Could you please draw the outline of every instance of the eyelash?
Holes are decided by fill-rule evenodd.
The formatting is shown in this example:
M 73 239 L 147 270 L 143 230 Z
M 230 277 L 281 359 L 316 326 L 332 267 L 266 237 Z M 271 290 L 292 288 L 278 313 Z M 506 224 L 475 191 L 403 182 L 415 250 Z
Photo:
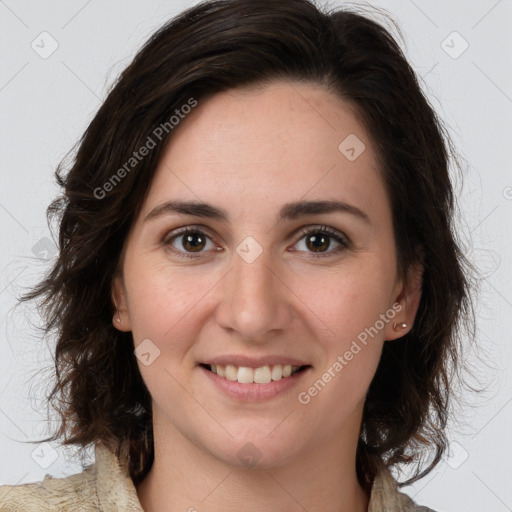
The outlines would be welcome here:
M 319 258 L 332 256 L 349 247 L 349 241 L 346 236 L 326 226 L 314 226 L 301 229 L 299 233 L 299 238 L 296 243 L 306 236 L 312 234 L 320 234 L 327 235 L 341 245 L 336 248 L 323 253 L 310 253 L 312 258 Z M 211 240 L 212 237 L 202 229 L 192 226 L 187 226 L 168 233 L 164 236 L 161 243 L 173 253 L 183 258 L 190 259 L 198 258 L 203 253 L 189 253 L 178 250 L 172 247 L 172 242 L 179 237 L 189 234 L 198 234 L 206 237 Z

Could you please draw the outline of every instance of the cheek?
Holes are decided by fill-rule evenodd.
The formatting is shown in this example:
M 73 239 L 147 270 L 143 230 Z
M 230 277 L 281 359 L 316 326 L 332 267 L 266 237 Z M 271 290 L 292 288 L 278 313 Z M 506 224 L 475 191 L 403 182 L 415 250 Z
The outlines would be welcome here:
M 185 326 L 188 330 L 193 329 L 194 322 L 187 322 L 187 318 L 193 317 L 195 308 L 205 294 L 213 285 L 208 278 L 198 280 L 189 272 L 183 272 L 160 265 L 154 265 L 150 262 L 144 265 L 125 266 L 125 274 L 127 293 L 129 300 L 128 305 L 131 327 L 136 344 L 142 338 L 149 337 L 162 343 L 167 339 L 172 332 L 177 332 Z
M 219 280 L 218 276 L 204 274 L 200 277 L 189 271 L 181 270 L 157 263 L 146 261 L 145 264 L 125 265 L 125 278 L 131 327 L 136 353 L 143 352 L 142 343 L 146 343 L 151 354 L 150 364 L 146 366 L 144 358 L 137 356 L 139 370 L 153 398 L 167 400 L 170 396 L 179 403 L 181 390 L 177 382 L 184 382 L 187 378 L 187 373 L 195 363 L 191 349 L 200 335 L 204 320 L 206 299 L 209 292 Z
M 164 404 L 170 401 L 179 408 L 185 409 L 190 406 L 184 397 L 181 382 L 185 382 L 187 366 L 182 363 L 186 360 L 192 340 L 196 338 L 198 322 L 194 321 L 199 300 L 211 286 L 204 282 L 199 283 L 184 273 L 147 262 L 143 264 L 133 265 L 125 264 L 125 279 L 131 328 L 140 373 L 151 395 L 157 403 Z M 145 352 L 151 355 L 146 359 L 141 355 Z
M 354 411 L 361 410 L 365 397 L 378 365 L 384 341 L 384 331 L 380 314 L 385 314 L 390 293 L 386 279 L 382 278 L 378 281 L 379 272 L 354 272 L 341 272 L 319 284 L 310 295 L 308 305 L 321 320 L 315 339 L 318 344 L 322 346 L 322 359 L 316 370 L 314 377 L 305 383 L 306 387 L 300 390 L 299 401 L 318 413 L 307 415 L 313 423 L 320 420 L 310 418 L 324 418 L 317 427 L 328 431 L 335 435 L 341 424 L 353 417 Z
M 329 333 L 329 338 L 334 338 L 342 348 L 352 340 L 357 338 L 359 334 L 374 326 L 381 314 L 385 314 L 388 307 L 392 288 L 391 273 L 386 272 L 382 264 L 375 258 L 370 258 L 365 263 L 342 266 L 335 273 L 331 272 L 325 275 L 297 282 L 298 288 L 298 295 L 305 298 L 305 303 L 314 315 L 320 320 L 319 325 Z
M 391 293 L 393 275 L 379 259 L 371 257 L 361 264 L 347 265 L 334 274 L 315 280 L 316 286 L 311 286 L 313 282 L 303 282 L 300 296 L 308 297 L 307 306 L 320 321 L 314 321 L 318 328 L 315 338 L 322 347 L 323 356 L 319 369 L 321 376 L 317 387 L 321 390 L 324 384 L 327 392 L 321 391 L 322 396 L 318 403 L 325 401 L 327 407 L 335 407 L 339 414 L 343 415 L 364 397 L 374 375 L 379 362 L 384 340 L 386 321 L 382 320 L 382 314 L 385 319 Z M 338 403 L 341 396 L 344 406 Z

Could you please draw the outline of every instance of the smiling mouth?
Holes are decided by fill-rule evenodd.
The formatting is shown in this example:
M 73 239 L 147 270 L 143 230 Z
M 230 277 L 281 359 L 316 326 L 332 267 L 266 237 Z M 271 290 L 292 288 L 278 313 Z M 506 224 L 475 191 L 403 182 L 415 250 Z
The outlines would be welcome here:
M 287 365 L 267 365 L 256 368 L 232 365 L 217 365 L 201 364 L 199 365 L 220 377 L 230 381 L 235 381 L 246 384 L 252 383 L 261 384 L 267 384 L 273 381 L 285 379 L 310 367 L 310 365 L 297 366 Z

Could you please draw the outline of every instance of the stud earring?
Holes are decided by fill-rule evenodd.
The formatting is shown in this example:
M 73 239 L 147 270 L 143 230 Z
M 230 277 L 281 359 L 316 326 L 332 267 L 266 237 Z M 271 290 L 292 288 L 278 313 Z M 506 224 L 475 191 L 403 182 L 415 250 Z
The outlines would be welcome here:
M 403 322 L 401 323 L 393 323 L 393 330 L 399 332 L 397 331 L 401 331 L 407 328 L 407 323 Z

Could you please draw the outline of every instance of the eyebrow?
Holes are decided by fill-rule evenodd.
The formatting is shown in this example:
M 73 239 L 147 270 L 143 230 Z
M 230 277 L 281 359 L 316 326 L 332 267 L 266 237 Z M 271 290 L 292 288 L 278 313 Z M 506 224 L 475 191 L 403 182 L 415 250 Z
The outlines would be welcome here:
M 348 213 L 360 219 L 369 224 L 370 220 L 368 215 L 357 207 L 342 201 L 326 200 L 320 201 L 299 201 L 285 204 L 281 209 L 279 213 L 279 220 L 292 220 L 309 215 L 316 215 L 337 212 Z M 227 211 L 207 203 L 194 201 L 169 201 L 155 207 L 145 218 L 145 222 L 167 215 L 178 214 L 208 218 L 224 222 L 229 221 L 229 215 Z

